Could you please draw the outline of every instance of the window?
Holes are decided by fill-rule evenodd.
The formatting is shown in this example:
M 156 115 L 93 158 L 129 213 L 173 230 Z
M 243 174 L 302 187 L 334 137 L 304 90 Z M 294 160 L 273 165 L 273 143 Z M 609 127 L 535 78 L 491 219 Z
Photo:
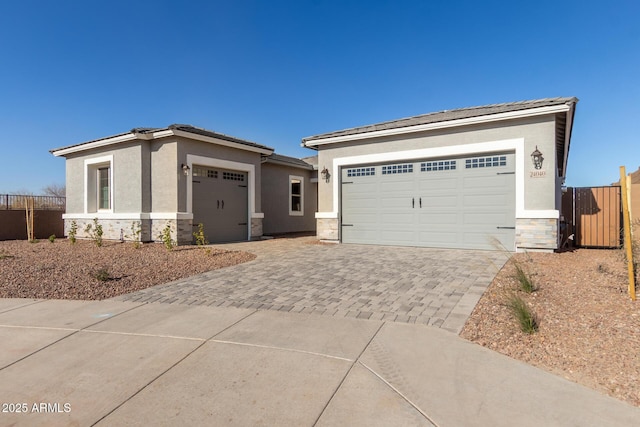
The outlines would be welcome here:
M 347 169 L 347 176 L 350 177 L 367 176 L 371 176 L 375 175 L 375 167 L 362 167 L 364 168 L 359 168 Z
M 304 185 L 304 181 L 302 177 L 296 176 L 289 176 L 289 214 L 293 216 L 300 216 L 304 215 L 303 197 Z
M 113 212 L 114 208 L 114 190 L 113 155 L 108 155 L 97 157 L 84 160 L 84 213 Z
M 391 174 L 412 173 L 413 171 L 413 164 L 395 164 L 397 165 L 392 165 L 382 166 L 382 174 L 385 175 Z
M 438 161 L 426 162 L 421 163 L 421 171 L 424 172 L 438 171 L 449 170 L 456 170 L 456 160 L 446 160 L 442 161 Z
M 98 185 L 98 210 L 110 210 L 110 167 L 100 167 L 97 171 L 98 175 L 97 179 Z
M 492 157 L 480 157 L 468 159 L 465 160 L 465 168 L 476 168 L 495 167 L 506 166 L 506 156 L 494 156 Z
M 194 177 L 198 177 L 217 178 L 219 173 L 215 170 L 200 166 L 196 166 L 194 165 L 192 171 L 193 169 L 193 175 Z
M 227 172 L 223 172 L 223 180 L 231 180 L 244 182 L 245 175 L 242 173 Z

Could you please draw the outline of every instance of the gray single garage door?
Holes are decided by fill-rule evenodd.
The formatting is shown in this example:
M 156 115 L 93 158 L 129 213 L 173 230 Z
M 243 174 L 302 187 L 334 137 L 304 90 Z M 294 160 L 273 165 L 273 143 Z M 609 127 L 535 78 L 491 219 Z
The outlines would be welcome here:
M 246 240 L 248 239 L 248 196 L 247 173 L 243 172 L 193 165 L 193 173 L 192 200 L 194 233 L 199 223 L 203 223 L 206 239 L 212 243 L 217 243 Z
M 344 243 L 374 244 L 476 249 L 497 249 L 496 240 L 508 250 L 513 250 L 515 234 L 515 172 L 513 152 L 473 156 L 348 167 L 343 167 L 341 174 L 341 238 Z

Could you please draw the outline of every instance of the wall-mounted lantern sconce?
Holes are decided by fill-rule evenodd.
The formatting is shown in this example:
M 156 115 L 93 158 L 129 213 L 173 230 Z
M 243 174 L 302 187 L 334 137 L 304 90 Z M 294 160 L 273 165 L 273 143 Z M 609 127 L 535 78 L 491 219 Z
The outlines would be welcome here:
M 537 145 L 535 150 L 531 155 L 535 170 L 539 170 L 542 168 L 542 164 L 544 159 L 542 153 L 538 150 Z
M 327 170 L 325 166 L 321 172 L 321 175 L 323 179 L 324 179 L 326 183 L 329 183 L 331 175 L 330 174 L 328 170 Z
M 182 164 L 181 166 L 184 176 L 188 176 L 189 175 L 190 167 L 186 164 Z

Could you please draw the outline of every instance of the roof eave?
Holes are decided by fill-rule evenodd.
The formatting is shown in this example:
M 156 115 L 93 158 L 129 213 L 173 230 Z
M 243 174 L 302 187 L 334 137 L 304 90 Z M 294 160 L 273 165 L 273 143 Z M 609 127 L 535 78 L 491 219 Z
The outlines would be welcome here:
M 147 135 L 130 132 L 130 133 L 123 134 L 112 137 L 102 139 L 79 144 L 49 151 L 56 157 L 63 156 L 74 153 L 102 147 L 119 143 L 131 141 L 138 139 L 151 139 Z
M 318 146 L 343 142 L 373 138 L 406 134 L 427 131 L 480 124 L 538 116 L 570 111 L 573 107 L 573 103 L 565 104 L 513 111 L 472 117 L 425 124 L 389 129 L 351 134 L 325 138 L 309 137 L 302 140 L 302 146 L 308 148 L 317 149 Z
M 230 147 L 247 151 L 268 155 L 272 154 L 274 150 L 270 147 L 254 146 L 237 142 L 231 141 L 222 137 L 216 138 L 175 129 L 161 129 L 147 133 L 132 132 L 102 139 L 79 144 L 49 151 L 57 157 L 107 146 L 136 140 L 150 140 L 173 136 L 177 136 Z
M 313 165 L 309 164 L 305 164 L 305 165 L 298 163 L 289 162 L 277 159 L 266 158 L 263 163 L 269 163 L 296 168 L 309 170 L 313 170 Z

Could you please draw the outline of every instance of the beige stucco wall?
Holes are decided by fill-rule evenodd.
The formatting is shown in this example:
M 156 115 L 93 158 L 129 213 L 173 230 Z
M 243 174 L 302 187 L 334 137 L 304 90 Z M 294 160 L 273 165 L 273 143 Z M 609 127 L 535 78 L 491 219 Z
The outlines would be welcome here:
M 312 170 L 286 166 L 267 162 L 262 165 L 262 179 L 261 183 L 262 205 L 264 214 L 263 225 L 263 234 L 272 234 L 296 232 L 315 231 L 316 226 L 315 213 L 317 209 L 317 183 L 312 183 L 311 179 L 316 173 Z M 299 176 L 303 178 L 304 216 L 289 215 L 289 176 Z
M 177 155 L 178 149 L 176 140 L 155 140 L 150 143 L 150 158 L 151 168 L 150 172 L 151 180 L 151 211 L 157 213 L 167 213 L 178 212 L 178 186 L 185 182 L 188 177 L 184 177 L 178 170 L 180 166 L 177 161 Z
M 113 203 L 112 207 L 113 213 L 121 213 L 140 212 L 142 208 L 143 180 L 142 176 L 143 150 L 141 141 L 119 144 L 116 149 L 112 147 L 92 150 L 78 154 L 68 155 L 66 162 L 66 188 L 67 200 L 66 213 L 84 213 L 84 206 L 85 188 L 90 198 L 95 197 L 95 189 L 92 185 L 94 181 L 85 180 L 85 160 L 90 160 L 107 156 L 113 156 L 113 180 L 112 184 L 113 198 Z M 87 213 L 95 212 L 95 205 L 91 203 Z
M 556 178 L 555 137 L 555 119 L 553 115 L 544 116 L 456 128 L 422 132 L 420 133 L 332 144 L 318 146 L 318 165 L 320 170 L 325 166 L 333 173 L 333 161 L 338 158 L 371 154 L 379 154 L 414 150 L 426 148 L 449 147 L 479 143 L 483 143 L 520 138 L 524 138 L 524 166 L 523 170 L 525 195 L 524 208 L 531 210 L 540 210 L 559 209 L 556 205 Z M 318 212 L 333 212 L 333 185 L 319 185 Z M 538 178 L 530 178 L 530 172 L 534 170 L 530 156 L 537 146 L 544 156 L 543 170 L 546 176 Z M 340 178 L 337 176 L 332 176 L 332 180 Z

